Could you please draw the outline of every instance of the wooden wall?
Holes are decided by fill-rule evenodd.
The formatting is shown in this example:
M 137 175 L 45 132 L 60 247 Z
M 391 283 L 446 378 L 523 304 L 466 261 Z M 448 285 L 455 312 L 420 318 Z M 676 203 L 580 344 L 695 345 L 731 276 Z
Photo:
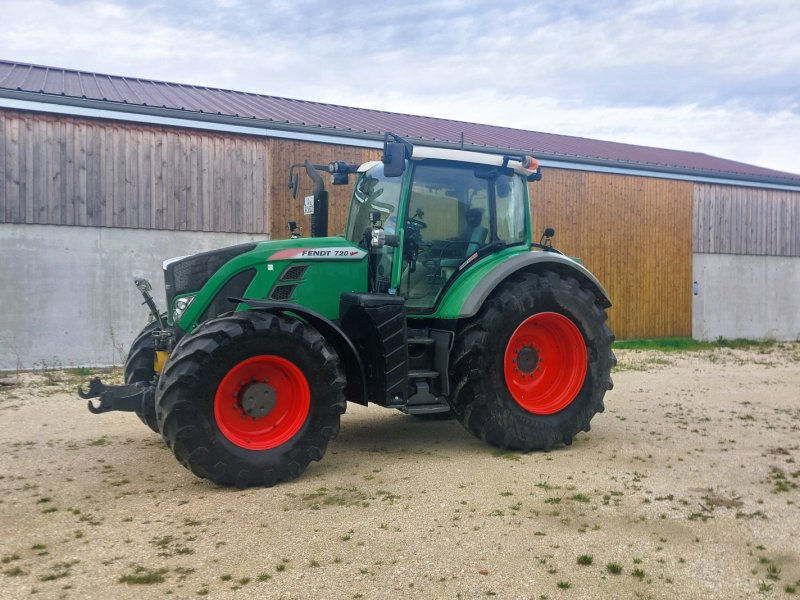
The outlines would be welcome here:
M 690 336 L 692 329 L 692 200 L 693 186 L 691 182 L 544 168 L 542 181 L 530 185 L 534 231 L 540 233 L 547 226 L 555 227 L 554 245 L 569 255 L 581 258 L 584 265 L 598 277 L 612 298 L 613 306 L 609 312 L 609 322 L 618 339 Z
M 0 110 L 0 222 L 270 234 L 274 240 L 287 238 L 286 221 L 297 220 L 305 237 L 311 234 L 310 219 L 302 215 L 303 197 L 310 192 L 311 182 L 302 170 L 297 198 L 292 200 L 287 184 L 289 166 L 307 159 L 322 165 L 334 159 L 357 163 L 380 158 L 380 150 L 267 138 Z M 543 181 L 530 185 L 536 233 L 548 225 L 557 229 L 555 244 L 569 255 L 579 256 L 604 284 L 614 303 L 609 318 L 618 338 L 681 336 L 691 335 L 692 204 L 693 183 L 555 169 L 544 169 Z M 329 233 L 343 232 L 352 186 L 331 186 L 323 173 L 330 196 Z
M 265 139 L 259 138 L 84 119 L 0 110 L 0 189 L 0 222 L 201 231 L 261 233 L 270 219 L 267 201 L 267 160 Z
M 800 257 L 800 193 L 786 191 L 704 184 L 696 184 L 694 190 L 694 251 L 700 253 L 759 255 L 767 256 Z
M 291 220 L 296 221 L 303 228 L 301 232 L 303 236 L 311 236 L 311 218 L 303 215 L 303 198 L 311 193 L 312 183 L 303 168 L 299 168 L 299 185 L 296 199 L 292 199 L 288 184 L 289 167 L 293 164 L 302 163 L 307 159 L 313 164 L 325 165 L 334 160 L 341 160 L 355 164 L 361 164 L 370 160 L 379 160 L 382 150 L 339 145 L 333 145 L 272 138 L 267 141 L 270 160 L 270 175 L 269 196 L 272 206 L 272 216 L 271 231 L 272 239 L 283 239 L 289 237 L 287 222 Z M 344 232 L 355 175 L 350 175 L 350 185 L 331 186 L 329 174 L 321 173 L 326 189 L 329 193 L 329 216 L 328 231 L 332 236 Z

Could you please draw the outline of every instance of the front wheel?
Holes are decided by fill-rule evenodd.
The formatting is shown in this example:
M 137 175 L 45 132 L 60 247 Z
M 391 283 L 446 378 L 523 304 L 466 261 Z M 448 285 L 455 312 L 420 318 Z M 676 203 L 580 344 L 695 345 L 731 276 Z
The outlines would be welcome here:
M 312 461 L 323 457 L 329 441 L 338 435 L 340 416 L 346 407 L 343 392 L 345 380 L 336 352 L 315 329 L 297 320 L 272 314 L 247 311 L 207 321 L 176 346 L 160 378 L 156 394 L 157 417 L 165 440 L 180 462 L 196 475 L 222 485 L 234 485 L 241 488 L 260 485 L 269 486 L 299 476 Z
M 604 410 L 603 397 L 612 387 L 610 372 L 616 361 L 611 346 L 613 335 L 606 325 L 606 314 L 591 291 L 582 287 L 576 279 L 549 271 L 540 274 L 518 273 L 499 285 L 477 315 L 462 327 L 457 336 L 451 360 L 451 405 L 456 416 L 466 429 L 481 439 L 501 448 L 522 450 L 549 449 L 558 444 L 570 444 L 577 433 L 590 430 L 590 421 L 596 413 Z
M 131 384 L 143 382 L 148 383 L 152 382 L 156 374 L 154 365 L 155 353 L 155 341 L 153 335 L 159 328 L 159 323 L 155 321 L 148 324 L 140 333 L 133 342 L 127 357 L 124 369 L 124 380 L 126 384 Z M 135 412 L 141 421 L 156 433 L 159 433 L 155 410 L 154 395 L 152 389 L 145 394 L 141 409 Z

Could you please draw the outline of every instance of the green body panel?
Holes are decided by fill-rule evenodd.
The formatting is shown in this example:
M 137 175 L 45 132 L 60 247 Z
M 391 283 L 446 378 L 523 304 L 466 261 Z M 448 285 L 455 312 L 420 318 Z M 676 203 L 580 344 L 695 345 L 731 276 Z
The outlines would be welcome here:
M 187 332 L 193 329 L 214 297 L 231 278 L 248 269 L 255 269 L 256 274 L 244 293 L 245 297 L 255 299 L 271 299 L 271 293 L 276 285 L 296 285 L 286 302 L 310 309 L 332 320 L 339 319 L 340 294 L 347 292 L 368 292 L 369 278 L 367 252 L 343 236 L 318 238 L 304 238 L 263 242 L 255 248 L 228 261 L 208 280 L 201 290 L 184 293 L 173 300 L 192 295 L 196 296 L 180 320 L 179 326 Z M 522 188 L 524 212 L 524 234 L 519 242 L 482 257 L 456 271 L 451 282 L 444 284 L 439 296 L 430 307 L 408 306 L 408 319 L 426 319 L 454 320 L 475 315 L 475 298 L 484 298 L 497 285 L 514 271 L 536 262 L 557 261 L 562 268 L 586 270 L 568 258 L 537 252 L 535 257 L 531 250 L 531 217 L 528 185 Z M 412 217 L 410 207 L 414 174 L 420 164 L 450 164 L 445 161 L 411 161 L 401 180 L 396 201 L 396 224 L 394 231 L 399 241 L 399 247 L 375 249 L 377 260 L 388 266 L 389 288 L 403 294 L 401 279 L 409 264 L 404 249 L 407 239 L 407 224 Z M 306 270 L 300 280 L 281 282 L 281 276 L 290 266 L 305 266 Z M 358 204 L 354 195 L 348 224 L 353 218 L 353 208 Z M 361 236 L 361 229 L 349 233 L 353 238 Z M 238 310 L 246 310 L 245 305 L 239 305 Z M 171 317 L 173 307 L 168 308 Z
M 491 271 L 511 257 L 522 254 L 530 254 L 529 246 L 513 246 L 484 257 L 467 267 L 467 271 L 459 276 L 450 287 L 446 289 L 444 294 L 437 304 L 435 311 L 432 315 L 417 315 L 444 319 L 457 319 L 463 316 L 462 306 L 483 278 Z
M 194 299 L 181 318 L 179 325 L 186 331 L 191 331 L 209 304 L 228 280 L 247 269 L 255 269 L 256 274 L 243 295 L 248 298 L 266 299 L 275 285 L 285 284 L 279 279 L 289 266 L 307 266 L 301 279 L 284 282 L 296 286 L 287 304 L 296 304 L 313 310 L 330 319 L 338 319 L 340 295 L 345 292 L 365 292 L 367 288 L 367 256 L 365 251 L 354 246 L 344 238 L 339 236 L 322 238 L 303 238 L 262 242 L 253 249 L 230 260 L 214 273 L 201 290 L 176 297 L 173 303 L 180 298 L 195 295 Z
M 524 198 L 525 244 L 512 246 L 481 258 L 473 264 L 465 267 L 467 271 L 459 276 L 452 285 L 445 289 L 433 308 L 433 312 L 428 312 L 416 314 L 409 313 L 409 318 L 414 319 L 432 318 L 437 319 L 457 319 L 465 316 L 461 308 L 466 300 L 484 276 L 498 265 L 513 256 L 530 252 L 531 232 L 531 225 L 532 221 L 528 186 L 526 184 L 523 189 Z M 408 169 L 405 174 L 400 205 L 400 214 L 398 232 L 402 241 L 405 237 L 405 231 L 403 225 L 410 216 L 408 212 L 408 199 L 413 178 L 413 169 Z M 403 261 L 395 259 L 392 277 L 392 287 L 400 288 L 400 280 L 403 267 Z M 396 256 L 402 256 L 402 245 L 396 251 Z

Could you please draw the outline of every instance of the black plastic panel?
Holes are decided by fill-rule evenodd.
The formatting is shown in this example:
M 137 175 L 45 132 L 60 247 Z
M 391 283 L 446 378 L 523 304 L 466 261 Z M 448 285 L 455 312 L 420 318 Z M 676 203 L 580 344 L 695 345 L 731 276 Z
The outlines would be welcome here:
M 239 273 L 226 282 L 219 292 L 216 294 L 211 302 L 198 320 L 198 324 L 212 318 L 235 309 L 236 305 L 228 300 L 229 297 L 239 297 L 244 296 L 246 290 L 257 273 L 255 269 L 249 269 Z
M 361 294 L 349 293 L 341 295 L 340 306 L 340 325 L 355 346 L 360 356 L 366 372 L 368 393 L 370 401 L 384 405 L 403 405 L 408 395 L 408 343 L 406 327 L 405 300 L 400 296 L 386 294 Z

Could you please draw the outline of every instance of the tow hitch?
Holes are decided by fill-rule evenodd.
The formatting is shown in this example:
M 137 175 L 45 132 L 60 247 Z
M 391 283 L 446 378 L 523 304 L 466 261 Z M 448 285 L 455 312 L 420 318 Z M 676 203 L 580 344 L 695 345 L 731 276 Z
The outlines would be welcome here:
M 105 384 L 97 377 L 90 382 L 88 391 L 84 391 L 82 387 L 78 387 L 78 395 L 82 398 L 88 400 L 88 409 L 91 413 L 96 414 L 113 411 L 141 412 L 150 395 L 154 394 L 155 386 L 150 383 L 141 382 L 133 384 L 109 386 Z M 93 405 L 92 398 L 99 398 L 100 402 L 98 406 Z
M 136 412 L 140 415 L 152 415 L 153 423 L 155 418 L 154 407 L 154 395 L 158 379 L 158 375 L 167 359 L 173 340 L 172 332 L 166 329 L 164 320 L 150 294 L 152 287 L 146 279 L 135 279 L 134 283 L 144 298 L 143 304 L 147 305 L 152 315 L 153 319 L 158 325 L 158 329 L 152 331 L 154 359 L 153 371 L 154 375 L 151 381 L 138 381 L 134 383 L 119 385 L 107 385 L 98 378 L 90 380 L 88 391 L 84 391 L 82 387 L 78 387 L 78 395 L 83 399 L 88 400 L 88 410 L 94 414 L 116 411 Z M 92 400 L 99 397 L 99 404 L 95 405 Z

